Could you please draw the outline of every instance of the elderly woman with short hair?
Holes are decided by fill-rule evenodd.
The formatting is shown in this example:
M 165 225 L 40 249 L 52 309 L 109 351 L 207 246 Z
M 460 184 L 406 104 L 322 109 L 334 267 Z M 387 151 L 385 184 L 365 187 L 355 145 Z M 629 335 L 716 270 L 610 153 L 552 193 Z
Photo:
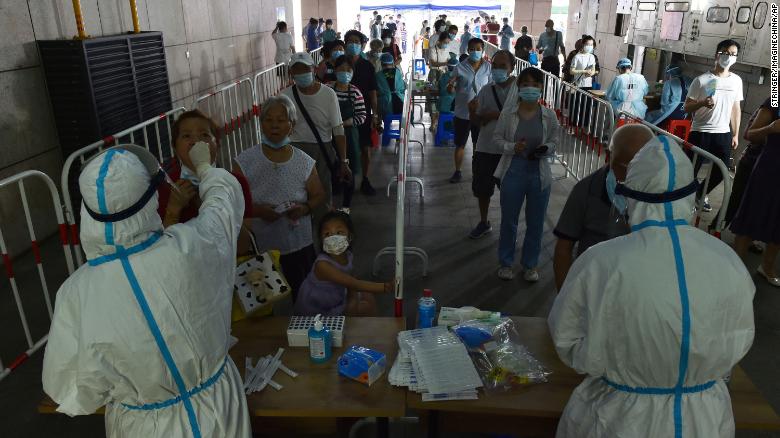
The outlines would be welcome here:
M 285 95 L 277 95 L 266 100 L 261 107 L 262 143 L 243 152 L 235 159 L 234 172 L 244 175 L 249 182 L 253 203 L 254 218 L 249 221 L 260 251 L 275 249 L 280 251 L 282 270 L 292 289 L 294 299 L 300 285 L 310 270 L 316 257 L 312 234 L 311 211 L 324 203 L 325 193 L 315 167 L 315 161 L 305 153 L 291 145 L 289 137 L 297 120 L 297 113 L 294 104 Z

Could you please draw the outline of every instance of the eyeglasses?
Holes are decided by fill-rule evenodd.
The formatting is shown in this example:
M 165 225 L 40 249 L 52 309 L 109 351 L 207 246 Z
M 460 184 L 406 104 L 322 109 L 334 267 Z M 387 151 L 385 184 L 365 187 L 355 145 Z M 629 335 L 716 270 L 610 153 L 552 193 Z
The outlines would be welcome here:
M 733 57 L 737 57 L 738 55 L 738 53 L 722 52 L 717 52 L 717 55 L 727 55 Z

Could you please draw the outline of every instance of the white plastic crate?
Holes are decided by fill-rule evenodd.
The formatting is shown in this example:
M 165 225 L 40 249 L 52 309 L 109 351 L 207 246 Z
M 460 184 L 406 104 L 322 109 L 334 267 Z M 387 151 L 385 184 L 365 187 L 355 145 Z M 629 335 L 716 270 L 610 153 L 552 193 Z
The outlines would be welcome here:
M 314 324 L 314 316 L 292 316 L 287 329 L 288 346 L 293 347 L 308 347 L 308 331 Z M 322 317 L 323 324 L 331 333 L 333 347 L 341 347 L 343 344 L 343 332 L 345 321 L 345 316 L 330 316 L 326 317 Z

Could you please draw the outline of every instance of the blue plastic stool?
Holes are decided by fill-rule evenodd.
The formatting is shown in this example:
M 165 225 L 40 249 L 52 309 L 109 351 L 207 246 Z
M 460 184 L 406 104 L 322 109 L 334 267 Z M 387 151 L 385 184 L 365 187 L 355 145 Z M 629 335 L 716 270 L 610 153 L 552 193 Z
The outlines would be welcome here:
M 391 139 L 396 139 L 400 140 L 401 126 L 401 122 L 402 114 L 393 114 L 386 116 L 383 120 L 384 129 L 382 135 L 382 146 L 384 147 L 389 145 Z M 393 122 L 395 121 L 399 122 L 397 128 L 393 129 Z
M 426 72 L 426 64 L 424 59 L 418 58 L 414 60 L 414 71 L 415 75 L 420 75 L 425 76 Z
M 440 113 L 439 116 L 438 126 L 435 135 L 434 146 L 442 146 L 442 143 L 446 141 L 454 141 L 455 136 L 454 129 L 454 113 Z

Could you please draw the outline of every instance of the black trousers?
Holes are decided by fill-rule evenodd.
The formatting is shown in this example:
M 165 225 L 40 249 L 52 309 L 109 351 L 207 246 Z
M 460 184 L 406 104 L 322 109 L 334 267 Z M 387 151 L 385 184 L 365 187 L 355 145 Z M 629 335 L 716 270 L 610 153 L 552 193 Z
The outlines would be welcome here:
M 313 245 L 309 245 L 301 250 L 280 256 L 280 264 L 284 275 L 292 289 L 293 302 L 296 301 L 298 292 L 301 285 L 311 270 L 316 257 L 315 249 Z
M 724 133 L 712 133 L 692 131 L 689 136 L 689 142 L 712 154 L 721 160 L 728 166 L 731 152 L 731 143 L 732 135 L 730 132 Z M 711 172 L 710 179 L 706 194 L 708 194 L 723 181 L 723 176 L 719 168 L 714 167 Z M 697 175 L 700 168 L 704 162 L 704 159 L 699 159 L 694 167 L 694 175 Z M 704 193 L 702 184 L 697 194 L 700 198 Z M 693 159 L 693 154 L 686 151 L 691 159 Z
M 727 210 L 724 218 L 727 226 L 729 225 L 739 209 L 743 195 L 755 164 L 760 153 L 755 152 L 751 149 L 757 147 L 749 145 L 747 150 L 738 163 L 735 176 L 732 185 L 732 190 Z
M 560 75 L 560 62 L 557 55 L 555 56 L 549 56 L 542 59 L 541 65 L 541 69 L 557 77 L 561 76 Z

